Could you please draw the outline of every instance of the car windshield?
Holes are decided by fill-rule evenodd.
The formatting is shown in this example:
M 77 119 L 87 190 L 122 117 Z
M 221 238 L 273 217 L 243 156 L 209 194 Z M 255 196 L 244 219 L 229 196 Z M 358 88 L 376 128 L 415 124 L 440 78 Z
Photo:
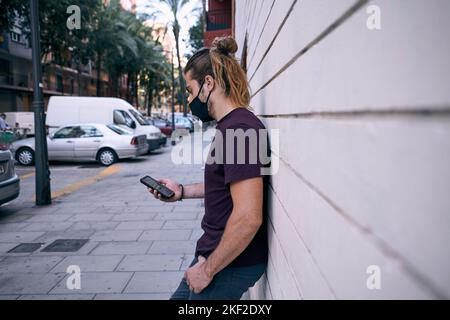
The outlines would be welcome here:
M 130 112 L 133 116 L 139 123 L 139 124 L 144 126 L 145 125 L 149 125 L 149 124 L 145 118 L 138 112 L 132 109 L 129 109 Z
M 129 135 L 133 134 L 132 132 L 125 129 L 116 125 L 114 125 L 110 124 L 112 125 L 107 125 L 108 128 L 114 132 L 120 135 Z

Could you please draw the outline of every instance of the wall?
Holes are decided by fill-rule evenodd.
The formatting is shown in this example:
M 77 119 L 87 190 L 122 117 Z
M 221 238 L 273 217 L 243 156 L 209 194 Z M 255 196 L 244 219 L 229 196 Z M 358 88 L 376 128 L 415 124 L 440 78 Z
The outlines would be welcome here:
M 256 299 L 450 298 L 450 196 L 450 36 L 450 2 L 446 0 L 388 0 L 368 1 L 346 0 L 236 0 L 236 34 L 241 56 L 246 41 L 248 74 L 253 94 L 252 106 L 268 128 L 280 130 L 280 147 L 275 153 L 280 157 L 279 172 L 272 177 L 270 201 L 270 261 L 266 276 L 250 292 L 250 297 Z M 369 30 L 366 25 L 369 15 L 366 11 L 369 5 L 377 5 L 381 10 L 381 30 Z M 368 266 L 379 268 L 380 289 L 368 290 Z

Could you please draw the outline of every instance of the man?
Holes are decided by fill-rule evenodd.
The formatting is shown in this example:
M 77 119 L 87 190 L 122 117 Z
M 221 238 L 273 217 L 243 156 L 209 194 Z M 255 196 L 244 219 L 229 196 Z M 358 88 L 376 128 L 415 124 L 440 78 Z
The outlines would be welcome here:
M 205 169 L 205 182 L 185 186 L 168 179 L 159 180 L 176 194 L 170 199 L 163 199 L 157 191 L 148 189 L 156 198 L 166 202 L 172 202 L 187 199 L 205 199 L 205 215 L 202 222 L 204 233 L 197 243 L 195 258 L 176 291 L 172 296 L 172 300 L 206 300 L 229 299 L 236 300 L 259 280 L 266 270 L 268 253 L 266 222 L 263 206 L 267 181 L 262 172 L 263 164 L 259 158 L 257 162 L 248 161 L 256 154 L 261 141 L 259 138 L 251 140 L 240 146 L 235 141 L 234 136 L 254 133 L 257 138 L 261 130 L 265 130 L 264 126 L 254 114 L 247 109 L 250 101 L 250 97 L 246 75 L 233 55 L 238 48 L 233 38 L 217 38 L 212 47 L 199 50 L 189 61 L 184 71 L 191 110 L 202 122 L 217 121 L 217 131 Z M 266 142 L 263 148 L 269 149 Z M 239 163 L 238 158 L 245 160 Z

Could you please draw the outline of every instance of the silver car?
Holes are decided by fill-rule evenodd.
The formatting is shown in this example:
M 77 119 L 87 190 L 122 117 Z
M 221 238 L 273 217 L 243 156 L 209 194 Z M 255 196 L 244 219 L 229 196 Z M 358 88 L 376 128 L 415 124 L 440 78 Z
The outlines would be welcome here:
M 3 150 L 3 148 L 0 148 L 0 205 L 10 201 L 18 197 L 20 190 L 20 186 L 19 177 L 16 175 L 14 167 L 14 161 L 11 152 L 8 150 Z
M 53 134 L 47 137 L 48 151 L 49 160 L 72 161 L 96 161 L 105 166 L 110 166 L 119 160 L 117 159 L 131 158 L 146 154 L 148 150 L 148 146 L 145 135 L 134 136 L 132 132 L 115 125 L 93 124 L 75 124 L 62 127 Z M 31 138 L 17 141 L 13 143 L 11 149 L 15 154 L 15 159 L 21 164 L 27 166 L 34 164 L 35 139 Z

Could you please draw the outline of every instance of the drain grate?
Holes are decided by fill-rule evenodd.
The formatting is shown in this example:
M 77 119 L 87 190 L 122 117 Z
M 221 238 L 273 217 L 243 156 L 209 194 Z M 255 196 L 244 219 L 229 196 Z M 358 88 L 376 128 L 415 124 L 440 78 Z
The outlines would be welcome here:
M 42 250 L 42 252 L 76 252 L 88 242 L 88 239 L 58 239 L 53 242 Z
M 10 253 L 31 253 L 42 247 L 45 244 L 43 243 L 22 243 L 7 252 Z

